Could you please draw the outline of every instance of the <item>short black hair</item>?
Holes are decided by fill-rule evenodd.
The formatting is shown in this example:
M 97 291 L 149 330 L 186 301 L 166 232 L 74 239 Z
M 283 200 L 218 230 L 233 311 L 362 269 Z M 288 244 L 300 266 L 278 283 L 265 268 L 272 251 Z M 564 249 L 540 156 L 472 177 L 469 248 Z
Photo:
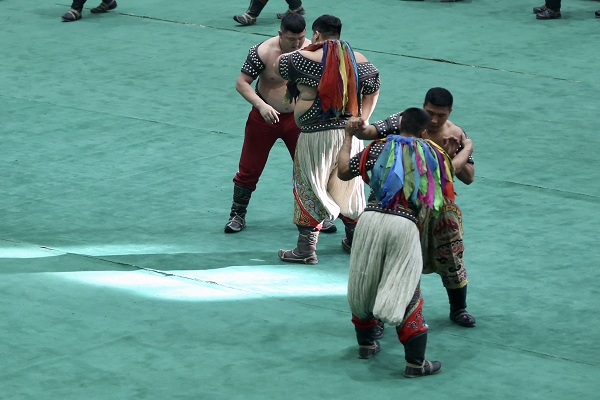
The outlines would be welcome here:
M 400 130 L 401 133 L 405 133 L 410 135 L 418 137 L 421 131 L 427 128 L 431 118 L 427 112 L 423 108 L 411 107 L 413 108 L 408 108 L 401 113 Z
M 297 34 L 304 32 L 306 28 L 306 22 L 303 16 L 299 14 L 288 12 L 290 13 L 285 13 L 281 21 L 280 28 L 282 32 L 291 32 Z
M 312 31 L 314 32 L 318 31 L 323 35 L 327 37 L 340 37 L 342 28 L 342 23 L 340 19 L 332 15 L 325 14 L 319 17 L 313 22 L 312 27 Z
M 428 90 L 425 97 L 425 103 L 429 103 L 435 106 L 442 107 L 447 107 L 452 108 L 453 102 L 453 97 L 451 93 L 447 89 L 439 87 L 435 87 Z

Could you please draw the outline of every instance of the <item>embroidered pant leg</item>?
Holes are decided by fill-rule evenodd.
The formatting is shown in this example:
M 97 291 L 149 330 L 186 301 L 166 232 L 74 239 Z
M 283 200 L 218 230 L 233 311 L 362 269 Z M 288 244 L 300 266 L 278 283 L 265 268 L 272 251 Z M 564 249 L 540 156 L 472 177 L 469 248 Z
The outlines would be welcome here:
M 424 256 L 424 273 L 430 273 L 434 272 L 440 275 L 444 287 L 448 289 L 456 289 L 464 287 L 468 282 L 466 270 L 464 265 L 463 256 L 464 249 L 463 238 L 462 215 L 460 209 L 456 204 L 449 203 L 444 205 L 438 217 L 428 216 L 424 223 L 422 237 Z

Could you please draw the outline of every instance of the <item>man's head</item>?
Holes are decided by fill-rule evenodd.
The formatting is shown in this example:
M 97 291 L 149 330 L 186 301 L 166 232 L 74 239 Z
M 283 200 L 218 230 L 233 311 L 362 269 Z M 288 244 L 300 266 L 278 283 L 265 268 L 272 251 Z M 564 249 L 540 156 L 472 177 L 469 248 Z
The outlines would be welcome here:
M 340 19 L 335 16 L 326 14 L 319 17 L 313 22 L 312 27 L 313 34 L 312 35 L 312 43 L 317 43 L 325 40 L 332 39 L 339 39 L 341 34 L 342 27 L 342 23 Z
M 426 94 L 423 107 L 431 118 L 429 130 L 436 131 L 440 129 L 447 121 L 452 111 L 453 100 L 453 96 L 447 89 L 439 87 L 429 89 L 429 90 Z
M 408 108 L 402 112 L 401 116 L 402 116 L 400 123 L 400 133 L 403 134 L 416 137 L 421 137 L 430 122 L 430 118 L 428 113 L 424 109 L 420 108 L 412 107 L 413 108 Z
M 306 36 L 306 23 L 304 17 L 296 13 L 285 13 L 282 19 L 280 29 L 278 33 L 282 50 L 285 54 L 286 53 L 301 49 L 304 44 Z

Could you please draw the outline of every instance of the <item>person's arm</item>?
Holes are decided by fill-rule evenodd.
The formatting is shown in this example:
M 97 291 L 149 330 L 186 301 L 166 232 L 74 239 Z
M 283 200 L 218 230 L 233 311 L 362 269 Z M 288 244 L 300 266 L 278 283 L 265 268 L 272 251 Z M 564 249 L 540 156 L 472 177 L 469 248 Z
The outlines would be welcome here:
M 255 79 L 245 73 L 241 72 L 236 80 L 235 87 L 238 93 L 249 103 L 254 107 L 258 107 L 265 103 L 258 95 L 252 85 Z
M 347 122 L 346 126 L 350 126 L 354 131 L 353 133 L 356 138 L 363 140 L 374 140 L 383 138 L 391 134 L 399 134 L 399 122 L 401 118 L 401 113 L 397 113 L 392 115 L 384 120 L 380 120 L 370 125 L 362 118 L 356 119 L 352 118 Z M 362 127 L 358 126 L 362 122 Z
M 346 123 L 346 130 L 351 132 L 354 136 L 361 140 L 374 140 L 380 137 L 375 126 L 368 124 L 363 118 L 359 117 L 351 117 Z
M 355 58 L 357 62 L 357 67 L 359 74 L 360 91 L 362 96 L 361 103 L 361 117 L 365 120 L 368 125 L 378 100 L 380 93 L 380 88 L 381 84 L 379 72 L 375 66 L 367 60 L 365 56 L 355 51 Z
M 351 173 L 350 168 L 351 151 L 354 134 L 353 135 L 354 130 L 350 127 L 347 126 L 345 130 L 345 135 L 343 143 L 338 155 L 337 175 L 340 180 L 347 181 L 353 179 L 355 176 Z
M 245 100 L 258 109 L 261 115 L 266 122 L 272 124 L 278 122 L 280 113 L 262 99 L 256 92 L 252 86 L 253 78 L 245 73 L 241 72 L 236 81 L 235 87 Z
M 378 90 L 370 94 L 363 95 L 362 100 L 362 113 L 361 117 L 366 121 L 367 125 L 370 118 L 376 106 L 380 92 L 379 90 Z
M 454 157 L 452 158 L 452 162 L 455 172 L 455 176 L 462 182 L 467 185 L 470 185 L 474 180 L 474 171 L 475 173 L 474 165 L 472 160 L 473 146 L 472 140 L 468 138 L 462 129 L 460 130 L 461 138 L 461 147 L 459 151 L 455 153 Z

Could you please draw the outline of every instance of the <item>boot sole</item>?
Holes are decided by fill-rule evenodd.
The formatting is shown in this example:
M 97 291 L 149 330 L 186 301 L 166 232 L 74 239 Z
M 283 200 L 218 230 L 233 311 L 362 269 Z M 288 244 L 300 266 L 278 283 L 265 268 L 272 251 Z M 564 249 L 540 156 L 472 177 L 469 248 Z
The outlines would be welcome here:
M 279 258 L 283 261 L 285 262 L 305 264 L 313 265 L 318 263 L 318 260 L 315 254 L 305 257 L 287 257 L 286 258 L 285 253 L 290 250 L 286 250 L 280 249 L 278 253 Z

